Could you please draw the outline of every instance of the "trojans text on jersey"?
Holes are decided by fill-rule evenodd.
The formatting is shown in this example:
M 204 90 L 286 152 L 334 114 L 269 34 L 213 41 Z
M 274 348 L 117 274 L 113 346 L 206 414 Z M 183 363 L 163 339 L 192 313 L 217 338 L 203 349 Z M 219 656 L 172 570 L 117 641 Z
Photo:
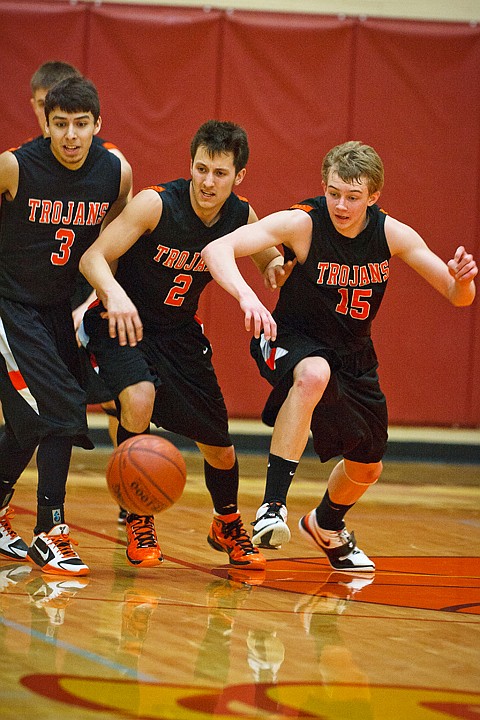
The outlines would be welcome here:
M 208 270 L 199 252 L 193 252 L 186 250 L 182 251 L 176 248 L 172 248 L 162 245 L 157 245 L 158 252 L 154 257 L 155 262 L 160 263 L 164 266 L 176 269 L 182 269 L 186 271 L 203 272 Z
M 70 201 L 66 202 L 59 200 L 54 201 L 45 199 L 41 199 L 29 198 L 29 205 L 30 210 L 29 219 L 30 222 L 37 222 L 42 224 L 71 225 L 94 225 L 101 224 L 109 208 L 109 202 L 82 202 Z
M 328 262 L 318 262 L 319 274 L 317 280 L 317 284 L 348 286 L 354 287 L 386 282 L 389 276 L 389 266 L 388 259 L 380 263 L 370 263 L 363 265 L 350 265 Z

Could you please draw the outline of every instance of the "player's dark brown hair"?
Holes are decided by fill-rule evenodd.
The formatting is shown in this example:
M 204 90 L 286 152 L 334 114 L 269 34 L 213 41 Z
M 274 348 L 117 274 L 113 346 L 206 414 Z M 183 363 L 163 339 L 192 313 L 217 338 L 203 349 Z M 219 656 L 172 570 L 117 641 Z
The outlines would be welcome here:
M 100 106 L 98 93 L 94 84 L 88 79 L 81 77 L 69 77 L 60 82 L 56 83 L 48 92 L 45 99 L 45 113 L 48 124 L 49 116 L 53 109 L 59 108 L 64 112 L 70 113 L 85 112 L 91 112 L 96 123 L 100 114 Z
M 210 156 L 220 153 L 224 153 L 233 152 L 234 166 L 237 173 L 245 167 L 248 161 L 249 155 L 249 146 L 246 132 L 243 128 L 236 124 L 231 122 L 214 120 L 210 120 L 200 126 L 192 140 L 190 149 L 192 162 L 199 147 L 204 146 Z

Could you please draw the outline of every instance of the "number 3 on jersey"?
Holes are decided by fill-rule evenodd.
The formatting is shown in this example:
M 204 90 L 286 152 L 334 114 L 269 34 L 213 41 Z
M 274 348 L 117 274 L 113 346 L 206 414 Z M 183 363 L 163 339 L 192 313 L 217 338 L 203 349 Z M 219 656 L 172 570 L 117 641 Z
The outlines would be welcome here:
M 170 289 L 164 302 L 167 305 L 179 307 L 183 303 L 185 298 L 183 297 L 188 291 L 193 280 L 192 275 L 182 274 L 178 274 L 174 279 L 175 285 Z
M 55 239 L 61 242 L 58 252 L 53 252 L 51 255 L 51 261 L 53 265 L 62 266 L 68 262 L 71 254 L 71 248 L 75 239 L 75 234 L 73 230 L 62 228 L 55 233 Z
M 372 295 L 372 289 L 366 289 L 354 288 L 352 292 L 351 302 L 349 302 L 349 288 L 339 288 L 338 290 L 341 296 L 341 300 L 336 307 L 336 311 L 344 315 L 350 314 L 351 317 L 356 319 L 363 320 L 367 319 L 370 313 L 370 303 L 364 298 L 370 298 Z

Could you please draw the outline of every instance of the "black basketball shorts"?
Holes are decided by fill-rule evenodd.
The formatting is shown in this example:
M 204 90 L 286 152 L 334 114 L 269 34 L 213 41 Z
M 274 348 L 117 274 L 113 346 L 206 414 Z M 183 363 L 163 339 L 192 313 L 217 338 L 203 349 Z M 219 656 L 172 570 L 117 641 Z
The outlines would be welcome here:
M 261 374 L 273 387 L 263 410 L 262 419 L 265 424 L 272 427 L 293 383 L 293 372 L 296 365 L 304 358 L 314 356 L 324 357 L 329 363 L 331 370 L 331 377 L 323 397 L 314 410 L 311 426 L 315 451 L 323 462 L 338 456 L 357 462 L 372 463 L 380 461 L 385 452 L 388 436 L 388 416 L 385 396 L 381 390 L 377 372 L 378 362 L 371 340 L 359 350 L 343 354 L 321 345 L 318 341 L 300 334 L 280 332 L 275 342 L 270 344 L 261 334 L 260 340 L 253 338 L 251 342 L 251 353 L 257 364 Z
M 108 332 L 108 321 L 99 317 L 104 307 L 98 306 L 87 310 L 83 323 L 86 336 L 83 341 L 98 365 L 100 377 L 116 398 L 125 387 L 144 381 L 151 381 L 156 386 L 156 393 L 152 421 L 156 426 L 181 435 L 203 444 L 227 448 L 232 444 L 228 429 L 228 418 L 225 404 L 212 363 L 212 349 L 198 322 L 193 320 L 188 324 L 174 330 L 163 331 L 144 328 L 144 337 L 136 347 L 120 346 L 117 338 L 110 338 Z
M 69 305 L 38 308 L 0 297 L 0 396 L 4 414 L 19 444 L 26 447 L 36 444 L 45 436 L 53 434 L 73 437 L 75 443 L 87 448 L 93 448 L 92 442 L 87 438 L 86 407 L 86 395 L 80 384 L 81 376 L 78 351 L 70 309 Z

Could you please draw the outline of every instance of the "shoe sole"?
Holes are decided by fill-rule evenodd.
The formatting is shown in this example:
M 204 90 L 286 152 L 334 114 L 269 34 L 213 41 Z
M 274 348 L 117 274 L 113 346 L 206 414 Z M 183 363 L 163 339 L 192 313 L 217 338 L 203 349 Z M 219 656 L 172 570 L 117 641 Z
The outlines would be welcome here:
M 85 566 L 74 572 L 66 569 L 56 568 L 48 564 L 40 565 L 33 559 L 28 554 L 26 559 L 43 573 L 50 575 L 68 577 L 82 577 L 90 573 L 90 569 Z
M 163 561 L 163 555 L 158 558 L 154 558 L 145 560 L 140 560 L 136 561 L 131 559 L 127 552 L 126 554 L 127 562 L 134 567 L 157 567 L 161 565 Z
M 298 526 L 300 531 L 314 546 L 322 551 L 326 557 L 330 565 L 335 571 L 350 574 L 357 572 L 362 574 L 363 577 L 366 573 L 375 574 L 375 565 L 361 566 L 354 566 L 352 565 L 348 567 L 335 566 L 330 559 L 326 551 L 314 538 L 304 523 L 305 516 L 299 520 Z
M 224 552 L 228 554 L 229 559 L 229 563 L 233 566 L 237 568 L 242 568 L 250 570 L 257 570 L 261 571 L 266 569 L 266 562 L 264 558 L 260 559 L 259 557 L 260 562 L 245 561 L 245 562 L 240 561 L 236 561 L 232 558 L 230 553 L 223 546 L 218 543 L 208 535 L 207 537 L 207 541 L 212 548 L 220 552 Z
M 3 550 L 0 550 L 0 559 L 5 559 L 14 560 L 18 562 L 23 562 L 28 560 L 27 555 L 25 552 L 25 556 L 20 556 L 13 554 L 11 554 Z
M 277 523 L 274 527 L 266 527 L 257 533 L 252 535 L 252 542 L 255 546 L 264 548 L 265 549 L 280 549 L 283 544 L 287 544 L 290 540 L 291 536 L 290 530 L 286 524 L 281 525 Z

